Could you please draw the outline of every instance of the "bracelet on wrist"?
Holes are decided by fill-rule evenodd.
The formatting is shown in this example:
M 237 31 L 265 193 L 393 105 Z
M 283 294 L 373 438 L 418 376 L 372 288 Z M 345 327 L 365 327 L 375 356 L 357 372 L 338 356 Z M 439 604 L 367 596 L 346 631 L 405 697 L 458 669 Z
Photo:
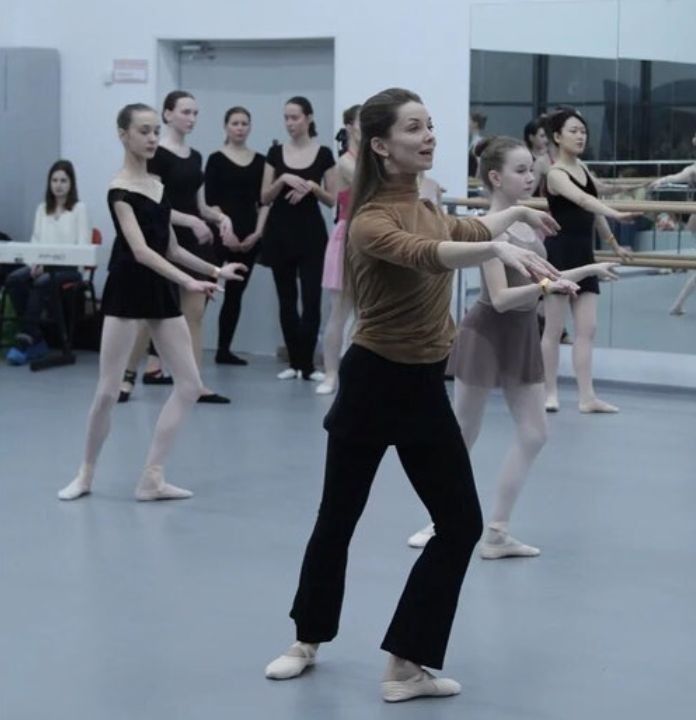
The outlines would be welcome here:
M 548 295 L 550 292 L 551 279 L 547 278 L 543 278 L 538 284 L 543 294 L 544 295 Z
M 216 280 L 218 280 L 220 276 L 221 272 L 221 268 L 215 267 L 217 266 L 213 266 L 213 270 L 212 277 Z

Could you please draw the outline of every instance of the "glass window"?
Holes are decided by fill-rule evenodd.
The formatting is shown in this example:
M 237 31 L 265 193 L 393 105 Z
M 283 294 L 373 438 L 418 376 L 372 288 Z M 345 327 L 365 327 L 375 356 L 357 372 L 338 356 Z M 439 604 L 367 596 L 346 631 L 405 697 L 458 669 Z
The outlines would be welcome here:
M 515 106 L 499 105 L 491 106 L 481 105 L 471 109 L 474 111 L 479 112 L 487 116 L 487 120 L 485 129 L 482 134 L 485 136 L 498 135 L 506 135 L 522 139 L 524 126 L 528 122 L 532 119 L 534 115 L 532 105 L 525 106 Z
M 659 62 L 651 62 L 651 93 L 653 102 L 663 102 L 677 104 L 696 104 L 696 79 L 694 71 L 694 65 L 683 63 Z
M 532 102 L 533 96 L 533 78 L 534 56 L 530 54 L 484 51 L 473 50 L 471 54 L 471 65 L 470 100 L 472 105 L 477 105 L 493 102 L 504 102 L 508 103 L 523 102 Z
M 696 131 L 696 106 L 687 107 L 669 106 L 652 106 L 650 112 L 649 157 L 659 159 L 671 158 L 678 159 L 688 159 L 693 157 L 695 153 L 692 140 Z
M 548 91 L 549 105 L 562 104 L 577 105 L 589 102 L 605 102 L 613 97 L 617 73 L 616 60 L 591 58 L 560 56 L 550 56 L 548 66 Z

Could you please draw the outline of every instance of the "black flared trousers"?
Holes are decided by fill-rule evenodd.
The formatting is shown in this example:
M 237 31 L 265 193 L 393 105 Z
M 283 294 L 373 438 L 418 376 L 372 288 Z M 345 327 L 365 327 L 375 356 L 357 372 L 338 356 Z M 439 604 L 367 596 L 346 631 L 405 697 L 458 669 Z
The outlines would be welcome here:
M 290 615 L 295 620 L 298 641 L 318 643 L 332 640 L 337 634 L 344 590 L 349 543 L 366 503 L 372 483 L 381 460 L 390 444 L 394 444 L 407 477 L 432 518 L 436 531 L 413 566 L 382 645 L 382 649 L 415 663 L 438 669 L 442 666 L 462 583 L 474 548 L 482 533 L 482 516 L 467 451 L 450 405 L 441 401 L 445 391 L 441 373 L 426 365 L 420 374 L 416 365 L 406 368 L 412 391 L 414 376 L 421 375 L 417 406 L 421 413 L 428 411 L 427 386 L 432 383 L 431 417 L 420 417 L 424 427 L 438 427 L 438 434 L 429 433 L 421 439 L 409 437 L 401 441 L 354 439 L 347 433 L 329 431 L 323 494 L 316 523 L 304 556 L 299 585 Z M 342 366 L 341 381 L 350 377 L 365 378 L 356 363 L 375 368 L 374 354 L 358 349 L 345 357 L 353 365 L 348 373 Z M 377 362 L 378 372 L 389 371 L 390 362 L 380 358 Z M 360 392 L 361 388 L 341 385 L 341 393 Z M 329 416 L 341 416 L 342 408 L 333 408 Z M 367 383 L 379 382 L 380 378 L 373 376 Z

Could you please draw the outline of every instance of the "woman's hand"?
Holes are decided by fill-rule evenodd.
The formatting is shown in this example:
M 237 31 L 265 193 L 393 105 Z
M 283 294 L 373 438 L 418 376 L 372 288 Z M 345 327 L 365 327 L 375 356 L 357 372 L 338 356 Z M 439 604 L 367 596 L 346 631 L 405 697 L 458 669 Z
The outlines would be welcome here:
M 593 273 L 598 279 L 610 281 L 619 279 L 619 276 L 613 271 L 621 264 L 614 262 L 600 262 L 592 265 Z
M 490 245 L 494 246 L 496 256 L 506 265 L 516 270 L 525 277 L 533 277 L 537 279 L 546 277 L 552 280 L 558 280 L 561 276 L 560 272 L 546 260 L 533 251 L 525 249 L 504 241 L 492 241 Z
M 222 288 L 214 282 L 193 279 L 192 277 L 185 282 L 184 286 L 187 291 L 194 293 L 203 293 L 208 299 L 213 300 L 216 292 L 222 291 Z
M 256 244 L 260 239 L 262 235 L 261 232 L 255 231 L 248 235 L 240 244 L 240 248 L 242 252 L 247 252 L 251 250 Z
M 219 230 L 222 243 L 224 246 L 233 248 L 234 242 L 239 243 L 239 239 L 235 235 L 231 219 L 226 215 L 222 214 L 217 224 Z M 232 245 L 228 245 L 228 243 L 232 243 Z
M 234 252 L 238 252 L 243 251 L 243 244 L 239 239 L 234 232 L 230 232 L 226 237 L 224 236 L 221 238 L 223 246 L 229 249 Z
M 213 234 L 206 222 L 199 218 L 194 217 L 191 228 L 200 245 L 210 243 L 213 241 Z
M 303 192 L 306 194 L 310 189 L 310 183 L 305 179 L 291 173 L 284 173 L 281 178 L 285 184 L 294 190 Z
M 41 276 L 44 272 L 44 267 L 41 265 L 32 265 L 30 268 L 30 275 L 33 280 Z
M 291 205 L 296 205 L 310 192 L 312 192 L 311 182 L 290 173 L 286 173 L 282 176 L 285 184 L 291 188 L 289 192 L 286 193 L 285 198 Z
M 612 218 L 620 222 L 629 224 L 634 222 L 637 218 L 641 217 L 645 214 L 641 212 L 621 212 L 617 211 Z
M 286 200 L 288 200 L 289 204 L 294 205 L 298 204 L 302 199 L 311 192 L 311 188 L 308 186 L 306 190 L 292 190 L 285 195 Z
M 633 256 L 633 251 L 629 248 L 620 246 L 618 242 L 614 238 L 614 241 L 610 243 L 612 251 L 619 257 L 622 262 L 630 262 Z
M 536 230 L 539 230 L 544 236 L 555 235 L 560 230 L 560 226 L 550 214 L 546 212 L 534 210 L 526 207 L 520 207 L 522 214 L 521 221 L 526 223 Z
M 578 284 L 569 280 L 562 278 L 551 282 L 546 286 L 548 294 L 554 293 L 567 295 L 571 297 L 576 297 L 577 293 L 580 289 Z
M 222 266 L 220 269 L 218 277 L 219 279 L 240 281 L 244 280 L 243 274 L 249 270 L 246 265 L 239 263 L 229 263 Z

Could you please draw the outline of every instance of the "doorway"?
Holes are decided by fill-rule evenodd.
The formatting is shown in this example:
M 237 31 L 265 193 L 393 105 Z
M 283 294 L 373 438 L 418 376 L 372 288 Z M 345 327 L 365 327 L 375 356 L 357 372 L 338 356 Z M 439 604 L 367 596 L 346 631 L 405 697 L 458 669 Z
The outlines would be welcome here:
M 158 80 L 158 95 L 160 99 L 172 89 L 185 89 L 196 97 L 200 110 L 197 125 L 190 139 L 190 144 L 202 153 L 204 160 L 222 145 L 224 114 L 228 108 L 237 105 L 245 106 L 252 113 L 252 129 L 249 146 L 264 155 L 274 140 L 283 142 L 286 137 L 283 120 L 283 104 L 293 95 L 305 95 L 314 106 L 319 143 L 334 149 L 334 46 L 332 38 L 303 40 L 241 41 L 161 41 Z M 278 346 L 283 344 L 279 325 L 277 300 L 271 272 L 268 268 L 256 266 L 244 296 L 242 313 L 233 343 L 235 351 L 274 355 Z M 205 315 L 204 348 L 216 348 L 219 305 L 209 308 Z M 330 211 L 325 215 L 328 223 L 333 222 Z

